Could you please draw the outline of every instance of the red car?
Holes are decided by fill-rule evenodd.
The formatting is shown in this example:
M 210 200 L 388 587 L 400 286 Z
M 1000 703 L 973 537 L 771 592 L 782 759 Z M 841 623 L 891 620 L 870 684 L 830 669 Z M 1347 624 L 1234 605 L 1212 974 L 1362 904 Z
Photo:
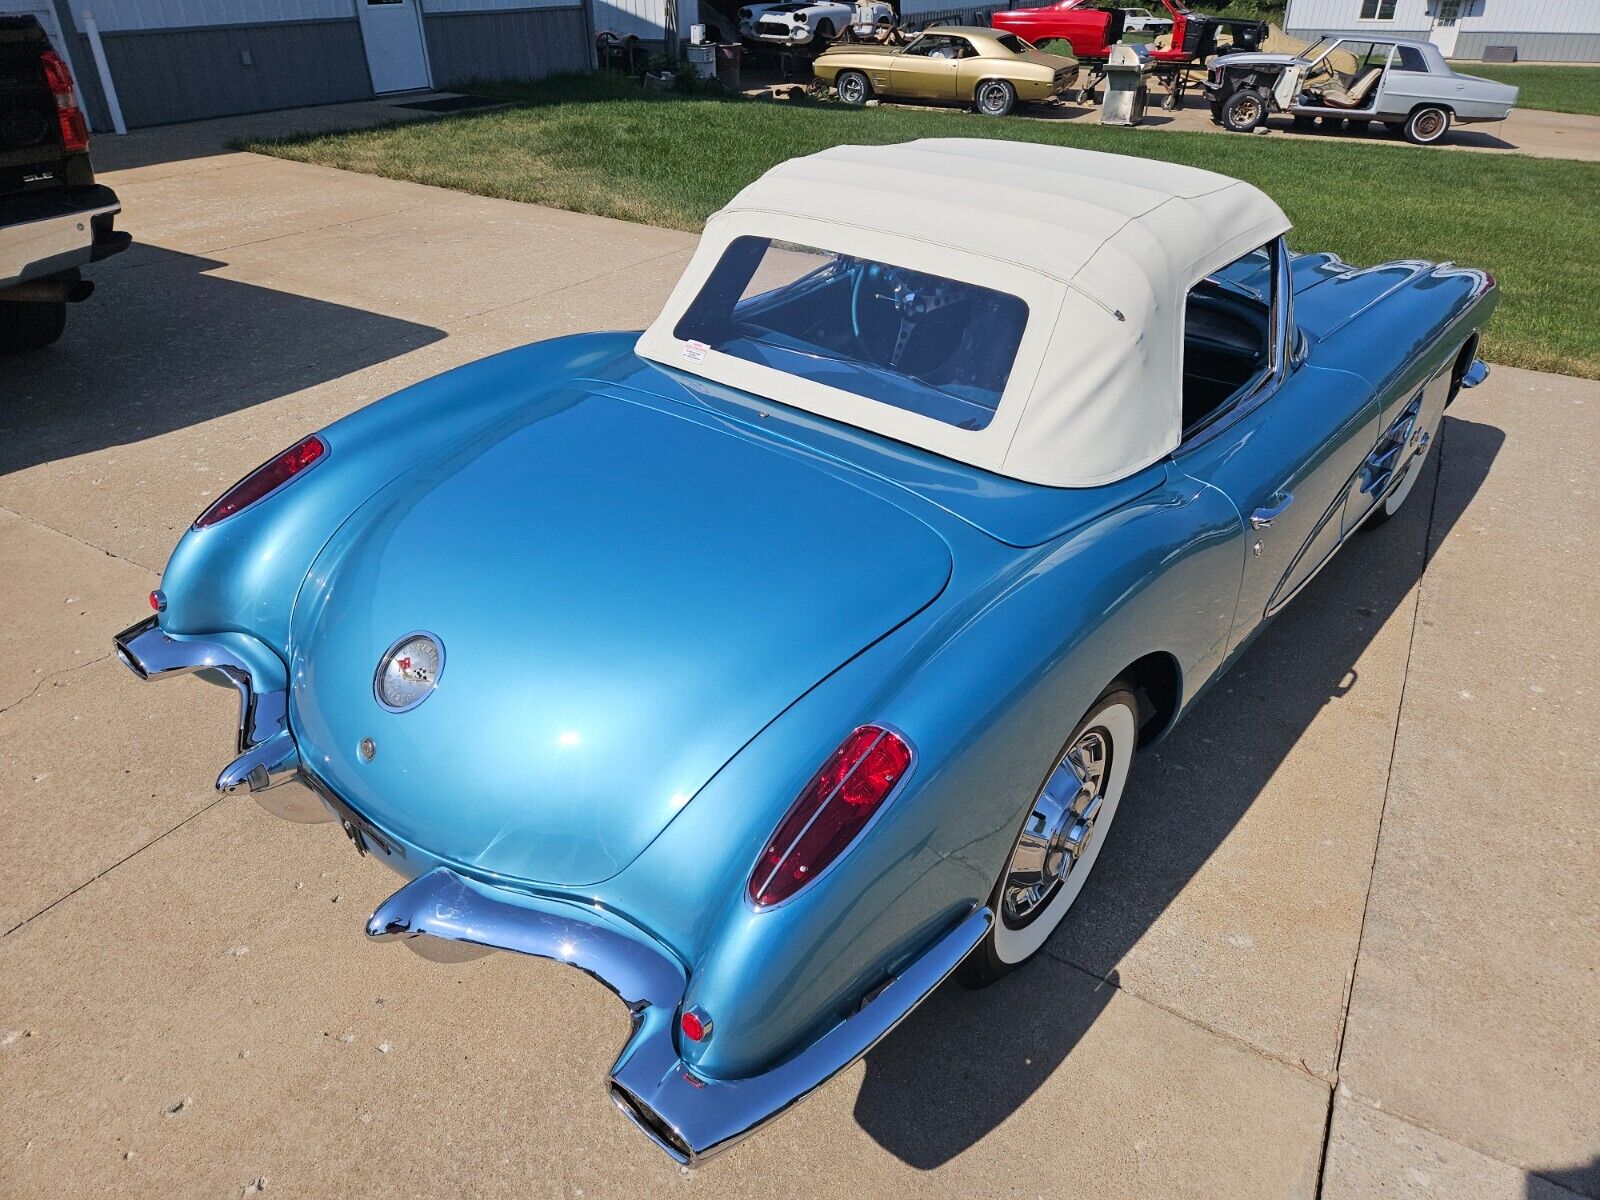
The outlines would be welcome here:
M 1092 71 L 1080 98 L 1088 101 L 1103 72 L 1110 46 L 1121 40 L 1126 16 L 1120 9 L 1103 7 L 1099 0 L 1061 0 L 1051 5 L 998 12 L 991 17 L 991 26 L 1013 33 L 1035 44 L 1059 38 L 1070 42 L 1074 55 Z M 1214 53 L 1218 32 L 1230 29 L 1235 50 L 1257 50 L 1267 33 L 1265 22 L 1214 17 L 1190 10 L 1179 0 L 1160 0 L 1173 19 L 1170 46 L 1150 51 L 1150 60 L 1158 65 L 1157 75 L 1170 85 L 1181 81 L 1181 69 Z

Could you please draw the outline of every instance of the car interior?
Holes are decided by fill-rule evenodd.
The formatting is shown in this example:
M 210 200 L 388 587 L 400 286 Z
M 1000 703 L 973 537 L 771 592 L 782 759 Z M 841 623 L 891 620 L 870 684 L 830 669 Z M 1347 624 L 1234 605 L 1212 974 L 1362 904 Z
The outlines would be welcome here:
M 985 429 L 998 409 L 1027 321 L 1028 306 L 1021 298 L 970 283 L 806 247 L 789 246 L 763 238 L 737 237 L 675 328 L 674 335 L 729 355 L 969 430 Z
M 1378 86 L 1389 64 L 1393 45 L 1388 43 L 1342 42 L 1308 70 L 1303 89 L 1302 102 L 1343 110 L 1360 110 L 1373 107 L 1376 103 Z M 1394 65 L 1400 70 L 1427 70 L 1420 54 L 1414 48 L 1402 47 Z
M 970 42 L 960 37 L 945 35 L 923 35 L 907 46 L 902 53 L 909 56 L 953 60 L 977 56 L 977 51 Z
M 1270 251 L 1264 246 L 1207 277 L 1188 292 L 1185 310 L 1182 385 L 1183 436 L 1187 437 L 1225 410 L 1261 377 L 1270 364 L 1272 264 Z

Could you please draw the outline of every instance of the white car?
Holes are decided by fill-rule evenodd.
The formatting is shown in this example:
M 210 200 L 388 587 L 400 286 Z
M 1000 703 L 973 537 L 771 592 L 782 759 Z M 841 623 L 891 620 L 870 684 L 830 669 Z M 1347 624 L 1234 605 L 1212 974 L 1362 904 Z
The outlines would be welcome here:
M 741 37 L 753 40 L 757 37 L 755 24 L 763 15 L 775 8 L 780 7 L 782 0 L 771 0 L 771 2 L 755 3 L 739 8 L 737 12 L 738 31 Z
M 1175 25 L 1171 17 L 1154 15 L 1146 8 L 1121 8 L 1124 19 L 1123 32 L 1157 34 L 1170 32 Z
M 804 45 L 830 42 L 853 22 L 871 23 L 882 17 L 893 18 L 893 11 L 889 4 L 854 5 L 823 0 L 817 3 L 786 3 L 769 6 L 755 21 L 755 37 L 762 42 L 789 45 Z M 866 16 L 861 15 L 863 9 L 869 10 Z

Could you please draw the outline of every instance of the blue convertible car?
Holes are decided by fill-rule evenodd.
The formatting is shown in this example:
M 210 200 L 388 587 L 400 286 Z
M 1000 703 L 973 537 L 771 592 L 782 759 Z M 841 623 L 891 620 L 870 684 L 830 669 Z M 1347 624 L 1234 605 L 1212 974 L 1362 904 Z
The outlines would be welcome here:
M 366 932 L 444 959 L 498 948 L 568 962 L 604 981 L 631 1009 L 634 1029 L 609 1078 L 618 1106 L 673 1157 L 692 1162 L 749 1134 L 866 1052 L 953 971 L 982 984 L 1033 956 L 1081 891 L 1117 813 L 1130 767 L 1356 530 L 1384 521 L 1407 498 L 1452 397 L 1485 373 L 1474 354 L 1496 290 L 1484 272 L 1408 260 L 1365 269 L 1285 249 L 1288 220 L 1260 190 L 1201 169 L 1003 141 L 934 140 L 889 147 L 841 147 L 777 166 L 712 218 L 683 278 L 648 331 L 567 337 L 498 355 L 402 391 L 306 438 L 241 481 L 198 518 L 174 552 L 148 618 L 116 638 L 121 658 L 143 679 L 195 671 L 240 693 L 239 753 L 217 782 L 295 820 L 335 819 L 356 846 L 408 879 L 371 917 Z

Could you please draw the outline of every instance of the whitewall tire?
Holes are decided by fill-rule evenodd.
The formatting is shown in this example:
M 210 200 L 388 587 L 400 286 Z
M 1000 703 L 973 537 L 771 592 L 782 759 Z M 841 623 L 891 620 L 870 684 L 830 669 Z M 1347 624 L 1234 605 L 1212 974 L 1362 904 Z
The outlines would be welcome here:
M 1103 693 L 1076 727 L 1044 780 L 1014 844 L 990 900 L 996 919 L 988 936 L 963 965 L 962 980 L 970 986 L 983 986 L 1016 968 L 1037 953 L 1077 899 L 1103 847 L 1123 795 L 1138 738 L 1138 700 L 1120 681 Z

